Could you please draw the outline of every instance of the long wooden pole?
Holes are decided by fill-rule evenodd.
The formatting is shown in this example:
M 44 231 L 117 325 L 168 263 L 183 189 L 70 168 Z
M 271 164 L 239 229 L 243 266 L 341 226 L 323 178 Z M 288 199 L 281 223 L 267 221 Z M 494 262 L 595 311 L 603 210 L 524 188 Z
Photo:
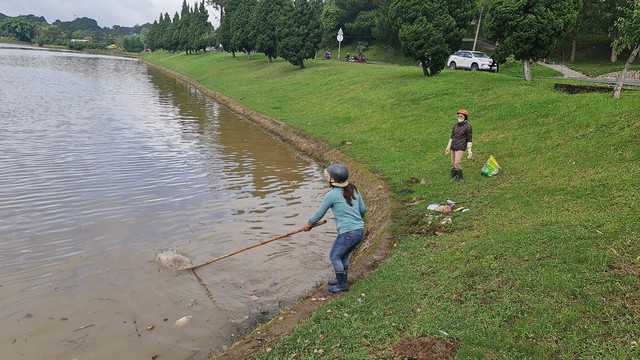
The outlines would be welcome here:
M 282 235 L 276 236 L 258 243 L 249 246 L 239 250 L 220 256 L 209 261 L 189 268 L 190 270 L 194 270 L 217 261 L 234 255 L 239 253 L 253 248 L 259 246 L 266 244 L 273 241 L 287 237 L 300 232 L 305 231 L 302 227 L 301 229 L 296 230 Z M 312 228 L 325 224 L 328 221 L 322 220 L 312 226 Z

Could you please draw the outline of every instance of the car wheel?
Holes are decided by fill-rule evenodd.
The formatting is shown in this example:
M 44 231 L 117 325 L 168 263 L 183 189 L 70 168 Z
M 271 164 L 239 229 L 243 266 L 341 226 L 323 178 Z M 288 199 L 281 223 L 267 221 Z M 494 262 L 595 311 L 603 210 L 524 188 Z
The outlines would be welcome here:
M 474 62 L 471 66 L 471 71 L 477 71 L 479 68 L 477 64 L 475 63 Z
M 457 66 L 455 62 L 451 62 L 450 64 L 449 62 L 449 69 L 454 70 L 458 69 L 457 68 Z

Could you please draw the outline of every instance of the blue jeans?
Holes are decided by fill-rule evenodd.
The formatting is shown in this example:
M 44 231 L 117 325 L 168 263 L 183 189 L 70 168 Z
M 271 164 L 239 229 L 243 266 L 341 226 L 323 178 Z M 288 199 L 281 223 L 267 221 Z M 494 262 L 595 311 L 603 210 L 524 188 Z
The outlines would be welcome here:
M 329 258 L 334 268 L 334 272 L 344 272 L 349 265 L 349 255 L 364 238 L 364 229 L 357 229 L 345 233 L 339 234 L 336 238 L 330 251 Z

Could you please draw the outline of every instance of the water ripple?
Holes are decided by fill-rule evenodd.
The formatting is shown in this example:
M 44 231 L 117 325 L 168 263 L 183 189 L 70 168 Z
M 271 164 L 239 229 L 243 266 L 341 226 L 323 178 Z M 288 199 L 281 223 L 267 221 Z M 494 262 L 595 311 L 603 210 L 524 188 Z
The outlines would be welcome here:
M 53 358 L 90 357 L 93 353 L 82 347 L 71 353 L 57 336 L 56 323 L 43 321 L 47 317 L 69 318 L 68 326 L 78 328 L 90 321 L 102 324 L 100 339 L 92 335 L 93 351 L 110 350 L 95 344 L 119 342 L 132 358 L 148 358 L 146 351 L 155 350 L 159 341 L 140 346 L 120 337 L 121 314 L 134 314 L 152 323 L 171 314 L 181 314 L 186 310 L 175 306 L 187 296 L 197 299 L 212 321 L 194 320 L 193 343 L 184 346 L 205 349 L 223 345 L 202 334 L 225 333 L 221 328 L 238 312 L 250 312 L 254 304 L 245 284 L 250 284 L 263 301 L 278 303 L 284 295 L 289 300 L 314 285 L 306 279 L 321 277 L 327 262 L 316 261 L 329 246 L 318 239 L 331 230 L 329 226 L 268 246 L 261 247 L 202 270 L 203 278 L 197 283 L 190 274 L 166 274 L 150 262 L 155 249 L 173 246 L 193 255 L 200 262 L 298 228 L 315 209 L 324 191 L 319 168 L 281 143 L 274 147 L 274 139 L 188 86 L 150 70 L 138 61 L 102 56 L 7 49 L 0 48 L 0 100 L 0 220 L 0 319 L 10 321 L 16 338 L 26 333 L 33 334 L 28 344 L 55 353 Z M 0 347 L 0 353 L 25 357 L 38 357 L 27 347 Z M 40 316 L 41 332 L 30 332 L 27 321 L 19 321 L 29 314 Z M 167 357 L 186 358 L 191 352 L 178 353 L 180 346 L 164 349 Z M 181 342 L 167 334 L 166 343 Z M 112 299 L 108 301 L 87 302 L 91 299 Z M 108 325 L 116 317 L 119 323 Z

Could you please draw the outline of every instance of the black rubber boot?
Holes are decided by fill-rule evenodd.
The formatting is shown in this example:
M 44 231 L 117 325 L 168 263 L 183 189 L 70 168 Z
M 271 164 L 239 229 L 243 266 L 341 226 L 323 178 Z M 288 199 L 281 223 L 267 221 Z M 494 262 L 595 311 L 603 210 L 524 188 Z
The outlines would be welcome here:
M 451 179 L 448 181 L 452 182 L 456 181 L 458 178 L 458 170 L 452 168 L 451 171 Z
M 333 286 L 338 284 L 338 281 L 336 280 L 330 280 L 326 283 L 329 285 Z M 344 270 L 345 276 L 349 277 L 348 276 L 348 267 L 345 267 Z
M 343 272 L 336 272 L 336 275 L 337 285 L 333 286 L 328 289 L 331 293 L 336 293 L 341 292 L 348 291 L 347 278 L 347 274 Z
M 458 169 L 458 177 L 460 182 L 463 183 L 464 183 L 464 181 L 463 172 L 461 168 L 459 171 Z

